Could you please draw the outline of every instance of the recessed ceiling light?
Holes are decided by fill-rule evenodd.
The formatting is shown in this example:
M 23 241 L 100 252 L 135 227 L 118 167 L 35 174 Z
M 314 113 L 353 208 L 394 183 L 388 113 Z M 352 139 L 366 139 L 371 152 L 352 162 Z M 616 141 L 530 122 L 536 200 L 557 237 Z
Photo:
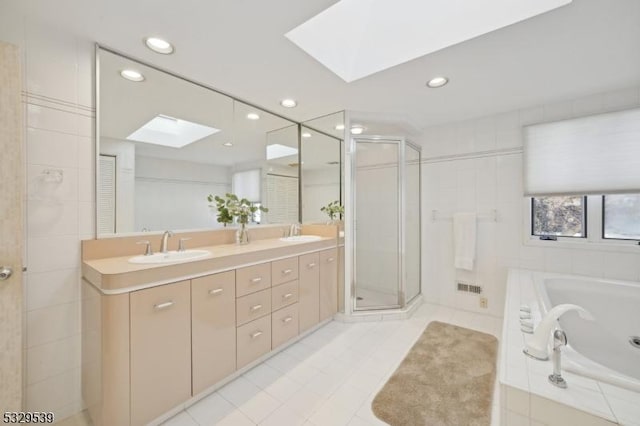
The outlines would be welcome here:
M 365 129 L 363 126 L 355 125 L 350 128 L 351 134 L 358 135 L 363 133 Z
M 246 117 L 251 120 L 256 120 L 260 119 L 260 118 L 259 114 L 255 113 L 248 113 Z
M 144 76 L 139 72 L 135 70 L 129 69 L 125 69 L 120 72 L 120 75 L 124 78 L 128 80 L 136 82 L 140 82 L 145 80 Z
M 292 108 L 297 106 L 297 102 L 295 100 L 291 99 L 285 99 L 280 102 L 282 106 L 288 108 Z
M 174 52 L 174 47 L 167 41 L 160 38 L 154 37 L 149 37 L 144 40 L 147 47 L 157 53 L 164 54 L 170 54 Z
M 430 88 L 437 88 L 441 87 L 445 85 L 449 82 L 448 78 L 440 76 L 432 79 L 427 82 L 427 86 Z
M 344 130 L 345 127 L 344 124 L 338 124 L 335 126 L 335 130 Z
M 126 139 L 138 142 L 142 142 L 176 148 L 181 148 L 220 131 L 219 129 L 161 114 L 155 117 L 127 137 Z
M 312 136 L 311 133 L 307 132 L 304 132 L 300 135 L 304 138 L 310 138 Z
M 223 143 L 223 146 L 228 147 L 232 147 L 233 145 L 234 144 L 230 142 L 227 142 Z

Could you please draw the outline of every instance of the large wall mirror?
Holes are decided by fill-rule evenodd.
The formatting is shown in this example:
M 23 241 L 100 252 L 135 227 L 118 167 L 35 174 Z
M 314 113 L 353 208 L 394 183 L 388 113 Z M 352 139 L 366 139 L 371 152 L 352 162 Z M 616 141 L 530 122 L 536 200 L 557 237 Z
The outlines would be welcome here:
M 268 207 L 270 211 L 254 217 L 256 223 L 291 223 L 300 221 L 299 144 L 301 130 L 298 124 L 215 91 L 99 47 L 97 51 L 98 92 L 97 177 L 97 237 L 150 231 L 211 229 L 219 227 L 215 211 L 207 200 L 208 194 L 221 195 L 231 192 Z
M 344 112 L 338 112 L 304 122 L 301 128 L 301 159 L 302 195 L 302 218 L 305 223 L 323 223 L 329 220 L 328 216 L 319 209 L 337 200 L 342 205 L 344 190 L 344 173 L 342 157 L 344 134 Z

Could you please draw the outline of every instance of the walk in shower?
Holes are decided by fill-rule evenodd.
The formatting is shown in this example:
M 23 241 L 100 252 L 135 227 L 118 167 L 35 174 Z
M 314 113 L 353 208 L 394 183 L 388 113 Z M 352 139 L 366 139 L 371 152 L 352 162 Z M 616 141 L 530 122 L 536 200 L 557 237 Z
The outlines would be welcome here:
M 421 293 L 421 233 L 420 148 L 402 138 L 373 136 L 353 137 L 351 151 L 353 224 L 354 234 L 351 298 L 354 311 L 404 308 Z

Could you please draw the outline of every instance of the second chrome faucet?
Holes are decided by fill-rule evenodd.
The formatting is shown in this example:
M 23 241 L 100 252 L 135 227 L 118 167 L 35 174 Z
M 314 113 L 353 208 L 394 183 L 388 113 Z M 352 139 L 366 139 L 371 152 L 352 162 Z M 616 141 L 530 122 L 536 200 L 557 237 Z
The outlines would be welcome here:
M 168 238 L 173 236 L 174 235 L 172 231 L 165 231 L 162 236 L 160 248 L 160 252 L 163 253 L 167 253 L 168 251 Z

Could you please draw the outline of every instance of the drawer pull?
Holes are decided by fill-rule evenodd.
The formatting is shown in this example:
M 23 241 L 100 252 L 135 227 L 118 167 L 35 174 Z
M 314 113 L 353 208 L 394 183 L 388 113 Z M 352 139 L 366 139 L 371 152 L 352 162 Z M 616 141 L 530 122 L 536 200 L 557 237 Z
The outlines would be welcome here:
M 257 277 L 252 279 L 249 281 L 252 283 L 258 283 L 262 281 L 262 277 Z
M 154 309 L 159 310 L 165 309 L 168 308 L 174 304 L 174 302 L 172 301 L 168 301 L 166 302 L 154 305 Z
M 251 339 L 255 339 L 262 335 L 264 333 L 261 331 L 257 331 L 255 332 L 250 335 Z
M 286 300 L 287 299 L 291 298 L 293 295 L 293 293 L 288 293 L 282 296 L 282 298 Z
M 327 259 L 327 263 L 333 262 L 335 259 L 332 257 L 331 257 Z
M 293 319 L 293 317 L 289 316 L 287 317 L 283 319 L 282 318 L 282 322 L 286 324 L 292 321 Z
M 263 306 L 260 304 L 258 304 L 253 306 L 249 309 L 253 312 L 257 311 L 261 309 L 262 309 Z
M 209 294 L 212 295 L 218 295 L 224 292 L 222 288 L 218 288 L 216 289 L 209 290 Z
M 292 272 L 294 271 L 291 269 L 284 269 L 286 270 L 282 270 L 282 274 L 285 275 L 287 275 L 291 273 Z
M 316 265 L 316 263 L 311 263 L 306 266 L 310 269 L 315 267 Z

